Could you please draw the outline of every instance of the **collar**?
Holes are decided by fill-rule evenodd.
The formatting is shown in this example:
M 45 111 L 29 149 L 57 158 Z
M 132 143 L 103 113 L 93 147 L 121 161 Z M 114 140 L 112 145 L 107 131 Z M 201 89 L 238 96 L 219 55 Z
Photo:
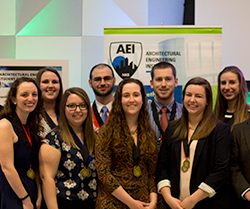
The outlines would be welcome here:
M 157 112 L 159 113 L 162 107 L 164 107 L 164 105 L 162 105 L 155 97 L 154 99 L 156 106 Z M 172 108 L 174 103 L 174 98 L 169 104 L 165 106 L 166 107 L 167 107 L 170 112 L 172 112 Z
M 101 110 L 103 106 L 106 106 L 108 108 L 108 112 L 110 112 L 110 109 L 111 111 L 113 101 L 112 101 L 106 105 L 101 104 L 99 101 L 95 100 L 98 113 L 101 113 Z

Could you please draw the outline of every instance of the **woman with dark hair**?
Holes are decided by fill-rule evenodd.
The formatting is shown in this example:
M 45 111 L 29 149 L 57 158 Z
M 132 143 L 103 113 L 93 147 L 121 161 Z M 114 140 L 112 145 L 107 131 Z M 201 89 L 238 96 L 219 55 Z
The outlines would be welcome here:
M 157 159 L 157 149 L 155 132 L 153 131 L 149 122 L 149 116 L 147 110 L 146 93 L 143 85 L 139 80 L 131 78 L 126 78 L 117 86 L 111 113 L 108 121 L 100 131 L 96 145 L 96 152 L 97 170 L 100 183 L 98 189 L 97 203 L 96 208 L 147 208 L 156 208 L 157 199 L 155 180 L 155 171 Z
M 217 98 L 214 112 L 218 119 L 229 124 L 232 131 L 234 125 L 238 123 L 242 122 L 249 118 L 249 106 L 247 103 L 246 97 L 248 92 L 246 82 L 243 74 L 239 68 L 235 66 L 228 66 L 221 71 L 218 76 L 218 83 Z
M 60 108 L 59 123 L 57 127 L 53 130 L 42 140 L 42 144 L 39 152 L 40 174 L 42 181 L 42 185 L 43 195 L 48 209 L 57 209 L 72 208 L 76 209 L 89 208 L 95 208 L 95 201 L 97 194 L 97 178 L 94 153 L 95 135 L 93 128 L 91 109 L 90 101 L 85 91 L 80 88 L 70 88 L 65 91 Z
M 37 85 L 33 79 L 24 77 L 16 79 L 11 86 L 6 99 L 4 107 L 0 114 L 0 140 L 0 209 L 24 208 L 27 209 L 39 208 L 41 203 L 42 196 L 41 194 L 40 181 L 38 173 L 38 147 L 40 143 L 40 138 L 38 134 L 41 129 L 39 116 L 42 109 L 41 93 Z
M 211 87 L 208 81 L 200 77 L 196 77 L 188 81 L 184 88 L 182 97 L 183 103 L 183 109 L 181 118 L 170 123 L 163 137 L 163 141 L 158 158 L 157 171 L 157 182 L 158 192 L 162 194 L 169 208 L 198 208 L 202 209 L 209 208 L 216 208 L 221 209 L 230 207 L 229 195 L 227 189 L 227 180 L 229 176 L 230 140 L 230 129 L 228 125 L 219 121 L 213 113 L 212 106 L 212 94 Z
M 53 68 L 43 68 L 38 72 L 36 77 L 36 81 L 42 92 L 43 104 L 44 111 L 42 113 L 42 126 L 44 127 L 44 131 L 39 134 L 44 138 L 52 129 L 58 125 L 59 113 L 59 109 L 63 92 L 62 80 L 58 72 Z

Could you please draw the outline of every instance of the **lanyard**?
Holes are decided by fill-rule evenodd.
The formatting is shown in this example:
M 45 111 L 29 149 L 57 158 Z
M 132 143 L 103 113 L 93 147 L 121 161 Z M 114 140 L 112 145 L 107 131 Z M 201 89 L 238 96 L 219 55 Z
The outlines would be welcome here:
M 135 162 L 137 166 L 139 164 L 140 156 L 140 142 L 138 139 L 137 146 L 134 144 L 133 147 L 133 159 Z
M 32 139 L 31 141 L 30 133 L 28 125 L 27 124 L 27 129 L 26 131 L 25 127 L 18 116 L 18 115 L 16 116 L 18 117 L 20 124 L 21 122 L 22 128 L 29 142 L 30 147 L 26 147 L 28 151 L 31 155 L 34 153 L 31 154 L 32 146 Z M 30 159 L 30 167 L 32 167 L 32 164 Z M 25 145 L 27 144 L 26 142 Z
M 86 141 L 84 137 L 84 141 L 85 147 L 79 138 L 75 133 L 71 127 L 69 125 L 69 128 L 73 137 L 74 140 L 78 147 L 80 148 L 80 152 L 83 158 L 85 166 L 87 167 L 87 166 L 90 162 L 92 158 L 93 157 L 89 156 L 89 152 L 87 147 L 86 145 Z
M 48 124 L 52 130 L 54 128 L 57 126 L 48 114 L 44 109 L 46 120 L 48 123 Z M 59 118 L 57 113 L 56 115 L 57 119 L 57 122 L 59 122 Z
M 101 118 L 99 113 L 98 112 L 97 107 L 95 102 L 94 100 L 92 107 L 95 119 L 97 120 L 99 127 L 100 127 L 104 124 Z
M 159 119 L 159 116 L 157 112 L 156 105 L 154 101 L 154 99 L 151 104 L 152 109 L 153 113 L 154 120 L 157 126 L 160 131 L 161 135 L 163 135 L 163 129 L 162 131 Z M 169 122 L 170 121 L 174 120 L 176 112 L 176 103 L 174 100 L 174 103 L 172 107 L 171 116 L 170 114 L 170 118 Z

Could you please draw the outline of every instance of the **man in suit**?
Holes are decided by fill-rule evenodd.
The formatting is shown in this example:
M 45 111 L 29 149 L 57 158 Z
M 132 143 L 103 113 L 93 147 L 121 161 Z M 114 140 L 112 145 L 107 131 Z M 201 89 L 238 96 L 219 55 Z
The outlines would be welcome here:
M 232 133 L 233 137 L 231 148 L 231 179 L 233 187 L 238 199 L 237 208 L 241 208 L 243 209 L 250 208 L 250 119 L 247 120 L 239 124 L 235 125 Z
M 89 77 L 89 84 L 92 89 L 93 89 L 95 96 L 95 100 L 92 105 L 92 111 L 94 127 L 96 132 L 98 132 L 99 128 L 107 121 L 109 114 L 111 110 L 113 99 L 113 88 L 115 84 L 115 80 L 114 73 L 112 69 L 109 65 L 103 63 L 95 65 L 92 69 L 91 69 Z

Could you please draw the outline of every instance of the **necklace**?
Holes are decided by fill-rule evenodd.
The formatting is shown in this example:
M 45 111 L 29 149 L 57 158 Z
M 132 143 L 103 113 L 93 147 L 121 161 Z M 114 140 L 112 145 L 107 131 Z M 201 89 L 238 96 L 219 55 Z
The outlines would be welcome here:
M 130 133 L 133 135 L 137 133 L 138 132 L 136 128 L 134 131 L 130 130 Z

